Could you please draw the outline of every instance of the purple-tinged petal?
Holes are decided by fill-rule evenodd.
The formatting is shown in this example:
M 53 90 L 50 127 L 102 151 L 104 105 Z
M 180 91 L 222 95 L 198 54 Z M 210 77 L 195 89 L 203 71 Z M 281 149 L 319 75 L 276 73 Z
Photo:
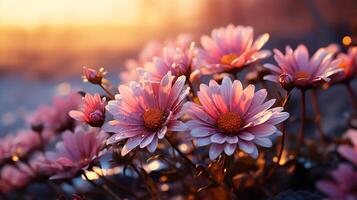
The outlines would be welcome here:
M 209 151 L 209 157 L 211 160 L 215 160 L 222 152 L 224 150 L 224 146 L 226 145 L 222 144 L 218 144 L 212 143 L 214 144 L 211 144 Z
M 225 144 L 224 149 L 225 153 L 230 156 L 231 155 L 235 152 L 237 145 L 236 143 L 232 144 Z

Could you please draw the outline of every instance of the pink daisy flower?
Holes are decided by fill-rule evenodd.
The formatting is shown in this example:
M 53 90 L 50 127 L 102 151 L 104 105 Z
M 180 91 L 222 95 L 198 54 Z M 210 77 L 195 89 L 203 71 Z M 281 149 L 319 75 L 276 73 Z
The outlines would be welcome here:
M 62 165 L 47 159 L 43 153 L 42 152 L 38 152 L 34 154 L 29 161 L 28 160 L 29 165 L 35 174 L 42 177 L 48 177 L 52 176 L 62 170 L 64 170 L 63 169 Z
M 30 181 L 36 176 L 33 172 L 30 167 L 23 163 L 16 163 L 16 165 L 6 165 L 1 169 L 0 176 L 0 191 L 3 192 L 10 192 L 11 190 L 21 188 L 25 186 L 30 183 Z
M 357 171 L 354 170 L 352 166 L 348 164 L 343 163 L 339 165 L 337 169 L 331 172 L 332 180 L 327 180 L 319 181 L 317 184 L 317 188 L 326 195 L 327 195 L 329 200 L 353 200 L 357 199 Z
M 349 80 L 357 76 L 357 47 L 354 46 L 349 48 L 347 53 L 340 53 L 338 56 L 339 59 L 341 59 L 341 63 L 339 65 L 340 68 L 343 69 L 343 74 L 342 76 L 337 78 L 339 81 L 344 80 Z
M 51 106 L 42 106 L 33 112 L 27 115 L 26 118 L 27 123 L 33 128 L 40 126 L 45 130 L 53 132 L 51 133 L 44 133 L 49 135 L 55 132 L 57 133 L 67 129 L 71 129 L 74 125 L 74 121 L 68 114 L 69 111 L 78 109 L 80 105 L 81 101 L 81 96 L 77 93 L 72 93 L 67 96 L 63 97 L 55 97 Z
M 205 74 L 211 74 L 219 72 L 234 70 L 241 70 L 245 66 L 258 60 L 270 56 L 270 52 L 265 50 L 260 50 L 269 39 L 269 34 L 264 34 L 254 41 L 253 38 L 254 37 L 253 28 L 251 27 L 229 25 L 225 28 L 214 29 L 211 34 L 211 37 L 205 35 L 201 37 L 201 44 L 204 48 L 199 51 L 199 60 L 202 60 L 203 64 L 202 72 Z
M 21 130 L 17 132 L 16 137 L 13 138 L 11 145 L 12 151 L 11 149 L 11 154 L 12 156 L 25 157 L 29 155 L 29 153 L 35 150 L 40 148 L 43 144 L 41 138 L 39 134 L 31 130 Z
M 70 116 L 76 120 L 81 121 L 87 123 L 93 127 L 101 127 L 103 124 L 105 120 L 105 110 L 106 100 L 104 96 L 102 99 L 98 93 L 93 96 L 89 94 L 86 94 L 83 98 L 83 105 L 81 111 L 75 110 L 71 110 L 69 113 Z
M 73 178 L 80 170 L 85 169 L 91 164 L 98 160 L 102 154 L 102 149 L 104 148 L 107 135 L 103 132 L 98 132 L 98 130 L 94 128 L 89 130 L 85 130 L 81 127 L 77 127 L 74 133 L 67 131 L 62 134 L 62 141 L 57 143 L 55 152 L 46 152 L 46 159 L 53 163 L 44 162 L 43 165 L 39 166 L 40 170 L 50 172 L 57 170 L 54 176 L 49 177 L 52 179 Z
M 282 112 L 283 108 L 279 107 L 271 108 L 275 102 L 275 99 L 264 102 L 268 92 L 264 89 L 254 92 L 255 89 L 253 85 L 249 85 L 247 88 L 243 89 L 241 82 L 237 80 L 233 82 L 227 77 L 222 80 L 222 85 L 218 85 L 215 81 L 211 80 L 208 86 L 202 83 L 198 95 L 201 105 L 195 103 L 189 102 L 185 104 L 185 112 L 190 116 L 191 120 L 186 123 L 187 127 L 191 130 L 191 134 L 195 139 L 198 146 L 210 145 L 209 154 L 210 159 L 213 160 L 219 156 L 224 151 L 227 155 L 231 155 L 235 152 L 238 144 L 240 149 L 255 158 L 258 156 L 258 150 L 256 146 L 271 147 L 272 143 L 268 137 L 278 132 L 275 125 L 287 119 L 290 115 L 286 112 Z
M 0 139 L 0 164 L 1 164 L 11 158 L 12 154 L 12 145 L 14 137 L 10 134 L 9 134 L 5 137 Z
M 69 111 L 73 110 L 77 110 L 80 106 L 81 102 L 81 97 L 79 94 L 75 93 L 71 93 L 71 94 L 65 97 L 56 97 L 53 102 L 51 109 L 46 115 L 47 117 L 45 127 L 46 127 L 53 130 L 58 132 L 62 132 L 64 130 L 73 128 L 74 124 L 74 120 L 68 115 Z
M 190 79 L 191 73 L 195 71 L 194 59 L 195 49 L 194 43 L 192 43 L 190 47 L 185 49 L 177 48 L 169 48 L 165 47 L 162 51 L 162 55 L 159 57 L 154 57 L 151 62 L 147 62 L 144 66 L 144 70 L 148 72 L 152 81 L 160 82 L 162 78 L 166 75 L 168 71 L 171 71 L 173 76 L 177 76 L 183 75 Z
M 134 59 L 129 59 L 125 61 L 125 68 L 119 75 L 119 79 L 124 83 L 128 83 L 131 81 L 138 80 L 139 78 L 138 69 L 142 69 L 144 64 L 139 63 L 139 62 Z
M 337 67 L 340 61 L 339 59 L 333 59 L 333 52 L 329 51 L 324 48 L 320 48 L 310 59 L 308 49 L 303 45 L 299 45 L 296 50 L 292 50 L 289 46 L 286 47 L 286 51 L 285 55 L 277 49 L 274 49 L 274 58 L 278 65 L 277 66 L 270 64 L 266 64 L 263 66 L 271 71 L 271 75 L 266 75 L 263 79 L 279 83 L 285 88 L 290 89 L 294 87 L 303 88 L 307 88 L 315 86 L 319 86 L 324 83 L 330 81 L 330 77 L 336 74 L 342 70 Z
M 51 112 L 51 108 L 46 106 L 41 106 L 34 111 L 28 114 L 27 113 L 26 120 L 27 124 L 33 129 L 37 130 L 41 129 L 41 132 L 45 127 L 43 126 L 45 126 L 47 118 L 46 115 L 47 113 Z
M 354 146 L 346 145 L 340 145 L 338 148 L 338 152 L 345 158 L 355 164 L 356 168 L 357 166 L 357 130 L 351 129 L 346 132 L 346 136 L 349 138 L 353 145 Z
M 27 124 L 30 126 L 32 130 L 36 132 L 41 134 L 41 139 L 46 143 L 50 142 L 54 139 L 56 135 L 55 131 L 48 127 L 50 120 L 49 115 L 53 116 L 52 113 L 54 113 L 54 109 L 51 108 L 46 106 L 41 106 L 33 112 L 28 114 L 27 113 L 26 120 Z
M 158 139 L 162 139 L 168 130 L 173 131 L 180 131 L 184 129 L 184 124 L 178 120 L 180 118 L 182 105 L 189 92 L 189 88 L 184 89 L 185 81 L 185 76 L 181 76 L 177 78 L 171 75 L 171 72 L 168 72 L 159 83 L 149 81 L 148 75 L 144 79 L 142 84 L 131 82 L 130 86 L 124 85 L 119 85 L 119 91 L 120 95 L 116 95 L 114 100 L 110 101 L 106 107 L 109 112 L 113 115 L 114 119 L 103 126 L 104 131 L 116 133 L 109 139 L 107 143 L 112 144 L 127 139 L 126 143 L 122 149 L 121 153 L 123 156 L 139 145 L 142 148 L 147 148 L 150 152 L 154 152 L 158 143 Z
M 125 65 L 126 69 L 122 72 L 119 75 L 120 80 L 121 80 L 125 83 L 129 83 L 130 81 L 134 81 L 138 80 L 140 75 L 138 74 L 137 69 L 142 69 L 146 62 L 152 62 L 153 57 L 161 57 L 163 52 L 163 48 L 166 47 L 172 49 L 178 48 L 181 49 L 187 49 L 189 48 L 192 41 L 192 39 L 191 35 L 187 34 L 180 34 L 173 40 L 166 40 L 165 42 L 161 43 L 157 41 L 152 41 L 147 44 L 141 51 L 137 60 L 133 59 L 128 59 L 125 63 Z

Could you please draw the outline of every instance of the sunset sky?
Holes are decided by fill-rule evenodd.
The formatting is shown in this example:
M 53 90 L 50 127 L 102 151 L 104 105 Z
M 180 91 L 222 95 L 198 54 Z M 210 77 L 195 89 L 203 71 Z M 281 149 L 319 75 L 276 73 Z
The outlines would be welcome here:
M 58 68 L 63 69 L 59 72 L 66 74 L 77 74 L 83 65 L 111 67 L 117 69 L 123 66 L 127 58 L 135 58 L 142 47 L 151 40 L 162 41 L 169 38 L 173 38 L 182 33 L 192 33 L 197 43 L 201 34 L 208 34 L 214 28 L 228 25 L 229 23 L 253 26 L 256 34 L 270 33 L 271 39 L 267 45 L 281 47 L 286 43 L 293 44 L 314 41 L 311 48 L 316 48 L 331 42 L 342 41 L 342 37 L 349 33 L 355 23 L 357 10 L 355 0 L 344 0 L 337 4 L 332 1 L 317 0 L 306 1 L 265 0 L 137 0 L 0 0 L 0 72 L 20 72 L 26 74 L 31 72 L 49 74 L 59 73 Z
M 174 5 L 175 13 L 175 17 L 189 17 L 195 14 L 195 12 L 183 12 L 194 8 L 198 8 L 194 5 L 202 2 L 201 0 L 195 1 L 186 0 L 176 1 L 154 0 L 156 1 L 146 0 L 101 0 L 98 4 L 98 0 L 63 0 L 59 1 L 45 0 L 0 0 L 0 25 L 10 25 L 31 27 L 46 24 L 56 25 L 71 24 L 81 24 L 85 25 L 90 24 L 108 24 L 131 25 L 139 24 L 140 19 L 145 18 L 146 22 L 150 23 L 154 23 L 158 22 L 167 9 L 167 5 Z M 158 9 L 162 10 L 164 12 L 154 12 Z

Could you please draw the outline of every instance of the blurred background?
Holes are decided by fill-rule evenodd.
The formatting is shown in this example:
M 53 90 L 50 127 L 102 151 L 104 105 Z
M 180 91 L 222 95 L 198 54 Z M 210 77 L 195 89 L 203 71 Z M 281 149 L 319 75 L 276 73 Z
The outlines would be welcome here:
M 253 26 L 256 35 L 267 32 L 272 36 L 265 48 L 269 49 L 276 48 L 282 49 L 287 44 L 295 46 L 300 43 L 305 43 L 312 51 L 332 43 L 336 43 L 346 47 L 356 42 L 357 26 L 357 0 L 351 0 L 129 0 L 75 0 L 50 1 L 46 0 L 0 0 L 0 134 L 5 134 L 23 126 L 21 115 L 41 104 L 49 104 L 53 95 L 64 95 L 75 89 L 90 89 L 89 85 L 81 83 L 81 74 L 82 66 L 103 66 L 109 71 L 110 79 L 114 84 L 119 82 L 117 74 L 124 68 L 124 63 L 127 58 L 136 58 L 139 51 L 147 42 L 154 39 L 160 41 L 175 37 L 181 33 L 191 33 L 197 42 L 202 34 L 209 34 L 213 28 L 229 25 L 229 23 Z M 330 112 L 337 112 L 339 108 Z M 322 98 L 329 99 L 328 95 Z

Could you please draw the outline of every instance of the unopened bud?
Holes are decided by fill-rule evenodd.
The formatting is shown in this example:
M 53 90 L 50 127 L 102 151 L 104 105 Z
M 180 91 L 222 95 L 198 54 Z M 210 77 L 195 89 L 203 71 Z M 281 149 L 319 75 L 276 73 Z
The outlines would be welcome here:
M 94 84 L 102 84 L 102 80 L 103 78 L 106 73 L 104 70 L 104 68 L 99 68 L 101 69 L 97 70 L 91 68 L 83 67 L 84 81 L 87 81 Z
M 279 78 L 279 82 L 284 89 L 289 91 L 290 90 L 294 88 L 294 84 L 292 76 L 288 74 L 284 73 L 280 75 Z

